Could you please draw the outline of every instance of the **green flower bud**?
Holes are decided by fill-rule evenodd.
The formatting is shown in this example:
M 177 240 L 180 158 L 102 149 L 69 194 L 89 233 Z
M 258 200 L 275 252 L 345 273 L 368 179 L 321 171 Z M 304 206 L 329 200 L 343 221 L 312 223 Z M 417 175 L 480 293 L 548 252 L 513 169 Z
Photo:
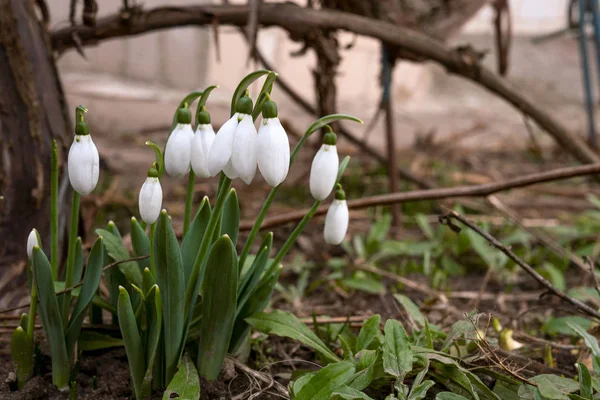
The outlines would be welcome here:
M 267 100 L 264 104 L 262 110 L 262 114 L 264 119 L 273 118 L 277 118 L 278 116 L 278 109 L 277 105 L 274 101 L 270 100 Z
M 211 117 L 209 113 L 206 110 L 205 106 L 202 106 L 199 112 L 197 113 L 196 118 L 196 124 L 199 125 L 206 125 L 211 123 Z
M 76 119 L 75 134 L 78 135 L 88 135 L 89 133 L 89 129 L 88 124 L 84 121 L 84 116 L 87 111 L 87 109 L 81 105 L 79 105 L 76 109 Z
M 190 110 L 185 106 L 180 108 L 179 108 L 177 112 L 177 123 L 182 124 L 191 124 L 192 117 L 191 114 Z
M 252 100 L 248 97 L 247 96 L 243 96 L 237 101 L 236 108 L 236 113 L 251 115 L 252 113 L 253 108 L 253 104 Z
M 336 186 L 336 190 L 335 197 L 336 200 L 346 200 L 346 196 L 341 184 L 338 183 Z

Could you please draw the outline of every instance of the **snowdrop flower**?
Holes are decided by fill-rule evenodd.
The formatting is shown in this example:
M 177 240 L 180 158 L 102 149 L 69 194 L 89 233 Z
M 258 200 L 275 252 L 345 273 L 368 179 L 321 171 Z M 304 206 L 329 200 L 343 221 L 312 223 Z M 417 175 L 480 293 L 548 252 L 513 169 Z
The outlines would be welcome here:
M 209 173 L 213 176 L 222 171 L 231 179 L 239 177 L 247 184 L 250 184 L 253 179 L 256 172 L 257 162 L 257 149 L 258 141 L 256 129 L 253 122 L 252 115 L 253 102 L 248 96 L 243 96 L 238 101 L 236 107 L 236 112 L 218 131 L 211 147 L 208 160 L 208 167 Z
M 276 103 L 268 99 L 264 104 L 262 111 L 263 118 L 258 133 L 258 148 L 257 155 L 258 167 L 263 177 L 268 184 L 274 187 L 282 183 L 288 174 L 290 161 L 290 149 L 288 137 L 278 118 L 278 112 Z
M 81 106 L 76 107 L 76 120 L 75 137 L 68 154 L 68 174 L 70 182 L 74 190 L 81 195 L 86 195 L 92 192 L 97 184 L 99 176 L 99 153 L 89 133 L 89 129 L 87 124 L 84 120 L 84 114 L 88 110 Z
M 171 176 L 176 177 L 182 177 L 189 172 L 191 160 L 191 146 L 194 135 L 191 125 L 191 114 L 186 105 L 178 110 L 177 115 L 177 124 L 171 133 L 167 141 L 164 154 L 165 171 Z
M 138 201 L 140 215 L 143 221 L 148 224 L 154 223 L 157 219 L 160 213 L 162 205 L 162 188 L 159 179 L 158 172 L 155 168 L 151 168 L 148 172 L 147 178 L 141 188 Z
M 317 200 L 321 201 L 328 197 L 334 187 L 337 177 L 339 165 L 339 160 L 336 145 L 337 136 L 331 130 L 326 133 L 323 140 L 323 144 L 315 156 L 311 166 L 309 185 L 312 196 Z
M 196 176 L 203 178 L 208 178 L 212 176 L 209 171 L 208 166 L 208 159 L 211 147 L 215 138 L 215 133 L 211 124 L 210 114 L 206 111 L 205 107 L 202 107 L 202 111 L 198 113 L 197 122 L 197 128 L 192 141 L 191 148 L 191 166 Z
M 27 241 L 27 256 L 31 261 L 33 249 L 36 246 L 40 247 L 40 243 L 39 234 L 36 229 L 32 229 L 32 230 L 29 235 Z
M 327 244 L 338 245 L 343 241 L 347 231 L 349 219 L 349 213 L 347 203 L 345 197 L 345 193 L 340 185 L 338 183 L 338 188 L 336 192 L 334 201 L 329 208 L 326 216 L 324 230 L 324 238 Z

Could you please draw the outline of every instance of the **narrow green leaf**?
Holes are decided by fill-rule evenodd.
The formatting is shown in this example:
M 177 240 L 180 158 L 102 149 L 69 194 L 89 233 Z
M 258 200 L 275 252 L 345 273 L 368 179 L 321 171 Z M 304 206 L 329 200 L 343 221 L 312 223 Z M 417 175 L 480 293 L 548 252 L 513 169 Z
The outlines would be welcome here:
M 198 400 L 200 397 L 200 383 L 198 373 L 193 363 L 186 352 L 180 363 L 177 372 L 169 384 L 163 395 L 163 400 L 179 399 L 186 400 Z
M 332 395 L 330 399 L 335 400 L 373 400 L 372 398 L 363 392 L 353 388 L 349 386 L 343 386 L 336 389 Z
M 467 398 L 457 394 L 450 392 L 442 392 L 437 394 L 435 400 L 469 400 Z
M 85 315 L 85 311 L 92 300 L 98 289 L 102 276 L 104 261 L 103 257 L 104 253 L 103 242 L 102 238 L 98 238 L 95 243 L 90 252 L 83 282 L 80 293 L 74 308 L 66 330 L 66 342 L 69 359 L 72 359 L 75 343 L 77 341 Z
M 407 335 L 402 325 L 396 320 L 388 320 L 385 325 L 384 332 L 383 361 L 384 371 L 402 380 L 406 374 L 412 370 L 412 361 L 413 357 L 410 343 Z
M 580 395 L 587 400 L 593 400 L 593 391 L 592 380 L 591 375 L 587 367 L 582 363 L 577 363 L 579 381 L 580 389 Z
M 394 297 L 400 304 L 415 322 L 422 328 L 425 326 L 425 318 L 421 312 L 420 312 L 419 308 L 411 299 L 404 295 L 400 294 L 394 294 Z
M 328 400 L 335 391 L 338 388 L 344 385 L 352 376 L 354 374 L 355 368 L 350 362 L 343 361 L 339 362 L 333 363 L 321 369 L 304 385 L 295 398 L 295 400 Z
M 600 348 L 598 344 L 598 340 L 593 336 L 589 334 L 586 330 L 579 325 L 571 322 L 566 322 L 569 327 L 583 338 L 586 345 L 592 352 L 595 356 L 600 357 Z
M 32 263 L 35 280 L 38 290 L 39 310 L 47 340 L 50 344 L 52 367 L 52 379 L 54 384 L 60 389 L 68 387 L 70 374 L 70 364 L 65 343 L 63 322 L 53 284 L 51 268 L 47 258 L 43 251 L 38 247 L 34 247 L 33 252 Z
M 83 254 L 82 241 L 81 237 L 77 237 L 75 245 L 75 258 L 74 267 L 73 282 L 80 282 L 81 280 L 83 269 Z
M 146 344 L 146 370 L 142 390 L 145 395 L 150 395 L 152 385 L 154 366 L 160 341 L 162 329 L 162 304 L 160 290 L 158 285 L 154 285 L 146 297 L 146 304 L 148 308 L 149 329 Z
M 131 220 L 131 232 L 130 234 L 132 243 L 133 255 L 134 257 L 145 256 L 150 254 L 150 240 L 145 230 L 139 223 L 136 218 L 132 217 Z M 138 261 L 139 266 L 143 270 L 146 268 L 150 268 L 150 258 Z
M 147 295 L 148 297 L 148 293 L 153 287 L 156 283 L 156 281 L 149 268 L 145 268 L 143 272 L 143 281 L 142 290 L 146 297 Z
M 109 335 L 100 333 L 95 331 L 87 330 L 83 330 L 80 334 L 78 341 L 78 349 L 84 351 L 90 351 L 106 349 L 116 347 L 120 347 L 124 345 L 123 339 L 116 338 Z
M 215 242 L 208 257 L 204 283 L 207 289 L 204 294 L 201 307 L 203 321 L 211 321 L 207 323 L 202 323 L 200 329 L 198 361 L 198 369 L 200 374 L 210 380 L 216 379 L 219 374 L 228 349 L 233 330 L 236 312 L 238 271 L 237 264 L 237 257 L 233 243 L 228 236 L 224 235 Z
M 145 355 L 132 306 L 128 292 L 122 287 L 119 288 L 118 311 L 119 324 L 125 347 L 129 363 L 132 382 L 136 399 L 143 400 L 142 386 L 145 373 Z
M 379 350 L 364 350 L 356 355 L 360 358 L 356 365 L 357 371 L 347 383 L 348 386 L 358 390 L 365 390 L 371 383 L 374 380 L 377 367 L 381 368 L 381 354 Z
M 343 114 L 331 114 L 333 115 L 328 115 L 321 118 L 314 122 L 306 131 L 306 135 L 310 135 L 324 126 L 336 121 L 343 120 L 348 120 L 360 123 L 362 125 L 363 121 L 355 117 L 349 115 Z
M 188 282 L 193 266 L 211 215 L 211 211 L 208 197 L 204 197 L 192 222 L 181 244 L 181 252 L 184 271 L 184 281 Z
M 167 380 L 170 380 L 176 371 L 180 355 L 180 346 L 183 341 L 185 285 L 182 260 L 178 242 L 167 213 L 163 210 L 159 217 L 156 229 L 154 243 L 154 251 L 157 279 L 157 283 L 160 289 L 163 306 L 166 372 Z
M 228 235 L 235 246 L 237 242 L 239 231 L 239 226 L 240 214 L 238 198 L 237 194 L 235 189 L 231 189 L 229 194 L 227 197 L 223 211 L 222 216 L 221 235 Z
M 288 312 L 279 310 L 275 310 L 269 313 L 259 313 L 245 320 L 256 329 L 266 334 L 274 334 L 279 336 L 288 337 L 298 341 L 310 347 L 318 352 L 330 361 L 335 362 L 340 361 L 338 357 L 322 342 L 320 338 L 294 315 Z
M 579 390 L 579 384 L 572 379 L 564 378 L 556 375 L 544 374 L 531 378 L 532 381 L 538 384 L 537 388 L 544 399 L 553 400 L 568 400 L 569 398 L 566 394 L 575 392 Z
M 18 389 L 22 389 L 26 382 L 33 376 L 34 364 L 33 356 L 34 348 L 34 344 L 32 338 L 29 337 L 24 329 L 20 326 L 18 326 L 13 333 L 11 341 L 11 355 L 16 367 Z
M 103 229 L 96 229 L 96 233 L 103 238 L 105 248 L 111 258 L 116 261 L 122 261 L 131 258 L 128 251 L 123 244 L 120 238 L 113 233 Z M 124 274 L 129 283 L 132 283 L 141 288 L 142 283 L 142 272 L 138 264 L 132 260 L 128 262 L 125 262 L 118 265 L 118 269 Z
M 200 108 L 203 106 L 205 106 L 209 96 L 211 92 L 215 89 L 219 87 L 218 85 L 214 85 L 208 87 L 203 91 L 201 96 L 198 102 L 198 108 Z
M 350 156 L 346 156 L 340 163 L 338 170 L 338 173 L 336 179 L 336 184 L 340 181 L 350 160 Z
M 363 325 L 360 331 L 357 339 L 356 346 L 355 350 L 357 353 L 364 349 L 367 349 L 368 347 L 378 335 L 380 332 L 381 315 L 377 314 L 369 318 Z
M 161 177 L 164 171 L 164 157 L 162 151 L 159 146 L 151 141 L 147 141 L 146 140 L 145 145 L 149 146 L 154 150 L 155 154 L 155 164 L 157 165 L 157 169 L 159 173 L 159 177 Z M 172 127 L 171 131 L 172 131 L 174 127 Z
M 413 386 L 409 395 L 408 400 L 421 400 L 425 398 L 429 389 L 435 385 L 435 382 L 431 381 L 432 380 L 427 380 L 417 386 Z
M 242 278 L 242 282 L 239 287 L 238 300 L 238 314 L 243 307 L 253 291 L 254 291 L 259 283 L 263 273 L 267 265 L 271 250 L 273 238 L 272 232 L 268 233 L 261 244 L 260 249 L 251 266 Z
M 261 77 L 268 74 L 272 73 L 272 71 L 266 70 L 259 70 L 251 73 L 244 77 L 235 90 L 232 99 L 230 116 L 233 116 L 235 113 L 235 109 L 237 102 L 242 96 L 247 88 L 255 81 Z

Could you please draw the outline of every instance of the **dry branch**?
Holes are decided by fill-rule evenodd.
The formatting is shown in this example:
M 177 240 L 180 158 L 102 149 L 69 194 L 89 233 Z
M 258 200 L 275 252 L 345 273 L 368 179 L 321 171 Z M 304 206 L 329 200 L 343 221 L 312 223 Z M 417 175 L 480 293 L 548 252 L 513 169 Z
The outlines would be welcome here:
M 260 10 L 259 19 L 262 26 L 279 26 L 288 31 L 293 40 L 300 40 L 310 37 L 316 29 L 340 29 L 375 38 L 400 48 L 404 53 L 412 55 L 417 58 L 434 61 L 442 65 L 450 72 L 474 81 L 503 98 L 535 121 L 554 138 L 556 142 L 580 161 L 585 163 L 600 162 L 600 158 L 577 136 L 570 132 L 565 126 L 506 80 L 479 64 L 479 58 L 464 49 L 451 49 L 443 43 L 413 30 L 396 25 L 342 12 L 304 8 L 288 3 L 263 4 Z M 59 52 L 75 47 L 78 41 L 85 45 L 95 44 L 101 41 L 126 36 L 130 36 L 180 26 L 204 26 L 216 22 L 226 25 L 245 26 L 248 22 L 249 11 L 247 6 L 216 5 L 201 5 L 185 7 L 161 7 L 145 11 L 139 10 L 125 18 L 120 14 L 110 15 L 99 20 L 95 27 L 77 26 L 60 29 L 54 32 L 52 36 L 53 48 Z
M 353 209 L 360 209 L 374 206 L 426 200 L 436 200 L 463 197 L 481 197 L 508 190 L 546 182 L 600 173 L 600 163 L 582 166 L 561 168 L 539 173 L 478 185 L 431 189 L 392 193 L 362 198 L 348 201 L 348 208 Z M 267 228 L 299 220 L 309 211 L 305 209 L 284 214 L 263 220 L 262 228 Z M 241 221 L 240 230 L 247 230 L 251 229 L 253 221 Z M 315 215 L 322 215 L 326 213 L 329 205 L 322 205 Z

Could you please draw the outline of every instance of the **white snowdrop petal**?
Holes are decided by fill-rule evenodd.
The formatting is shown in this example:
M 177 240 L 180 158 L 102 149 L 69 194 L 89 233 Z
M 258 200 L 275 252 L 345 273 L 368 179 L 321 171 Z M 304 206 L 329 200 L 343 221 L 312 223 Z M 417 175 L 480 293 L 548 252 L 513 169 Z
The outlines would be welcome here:
M 39 245 L 37 234 L 35 229 L 33 229 L 30 233 L 27 240 L 27 255 L 30 260 L 32 257 L 32 252 L 34 247 Z
M 261 122 L 260 128 L 258 134 L 258 166 L 262 176 L 272 186 L 276 186 L 285 180 L 289 169 L 290 156 L 289 139 L 278 118 L 270 118 Z
M 231 159 L 232 166 L 238 176 L 248 185 L 251 183 L 255 175 L 257 166 L 257 153 L 258 139 L 256 130 L 251 115 L 245 115 L 235 131 L 235 135 Z
M 344 240 L 348 227 L 349 217 L 349 213 L 346 200 L 339 200 L 335 199 L 328 210 L 325 221 L 324 232 L 324 238 L 327 244 L 338 245 Z
M 196 176 L 203 178 L 207 178 L 212 176 L 208 168 L 208 159 L 213 142 L 215 138 L 215 133 L 211 124 L 204 125 L 199 125 L 197 128 L 192 141 L 191 154 L 191 166 Z
M 235 132 L 238 125 L 238 113 L 236 113 L 227 121 L 221 126 L 214 139 L 211 146 L 208 159 L 208 169 L 211 176 L 215 176 L 225 168 L 231 157 Z
M 87 195 L 93 191 L 97 184 L 99 176 L 99 156 L 98 151 L 90 135 L 76 135 L 68 155 L 68 173 L 70 182 L 74 190 L 81 195 Z
M 194 137 L 194 133 L 190 124 L 178 124 L 172 132 L 167 141 L 164 154 L 165 170 L 170 176 L 177 177 L 181 177 L 188 173 L 190 169 L 191 157 L 191 143 Z
M 334 187 L 337 176 L 339 165 L 339 160 L 336 146 L 323 144 L 315 156 L 312 162 L 309 181 L 311 194 L 317 200 L 323 200 L 328 197 Z
M 162 203 L 162 188 L 159 179 L 155 177 L 148 177 L 142 186 L 139 195 L 138 204 L 141 218 L 145 223 L 150 224 L 154 223 L 157 219 L 161 211 Z
M 230 160 L 223 169 L 223 173 L 230 179 L 232 180 L 237 178 L 239 177 L 237 173 L 233 167 L 232 164 L 231 160 Z

